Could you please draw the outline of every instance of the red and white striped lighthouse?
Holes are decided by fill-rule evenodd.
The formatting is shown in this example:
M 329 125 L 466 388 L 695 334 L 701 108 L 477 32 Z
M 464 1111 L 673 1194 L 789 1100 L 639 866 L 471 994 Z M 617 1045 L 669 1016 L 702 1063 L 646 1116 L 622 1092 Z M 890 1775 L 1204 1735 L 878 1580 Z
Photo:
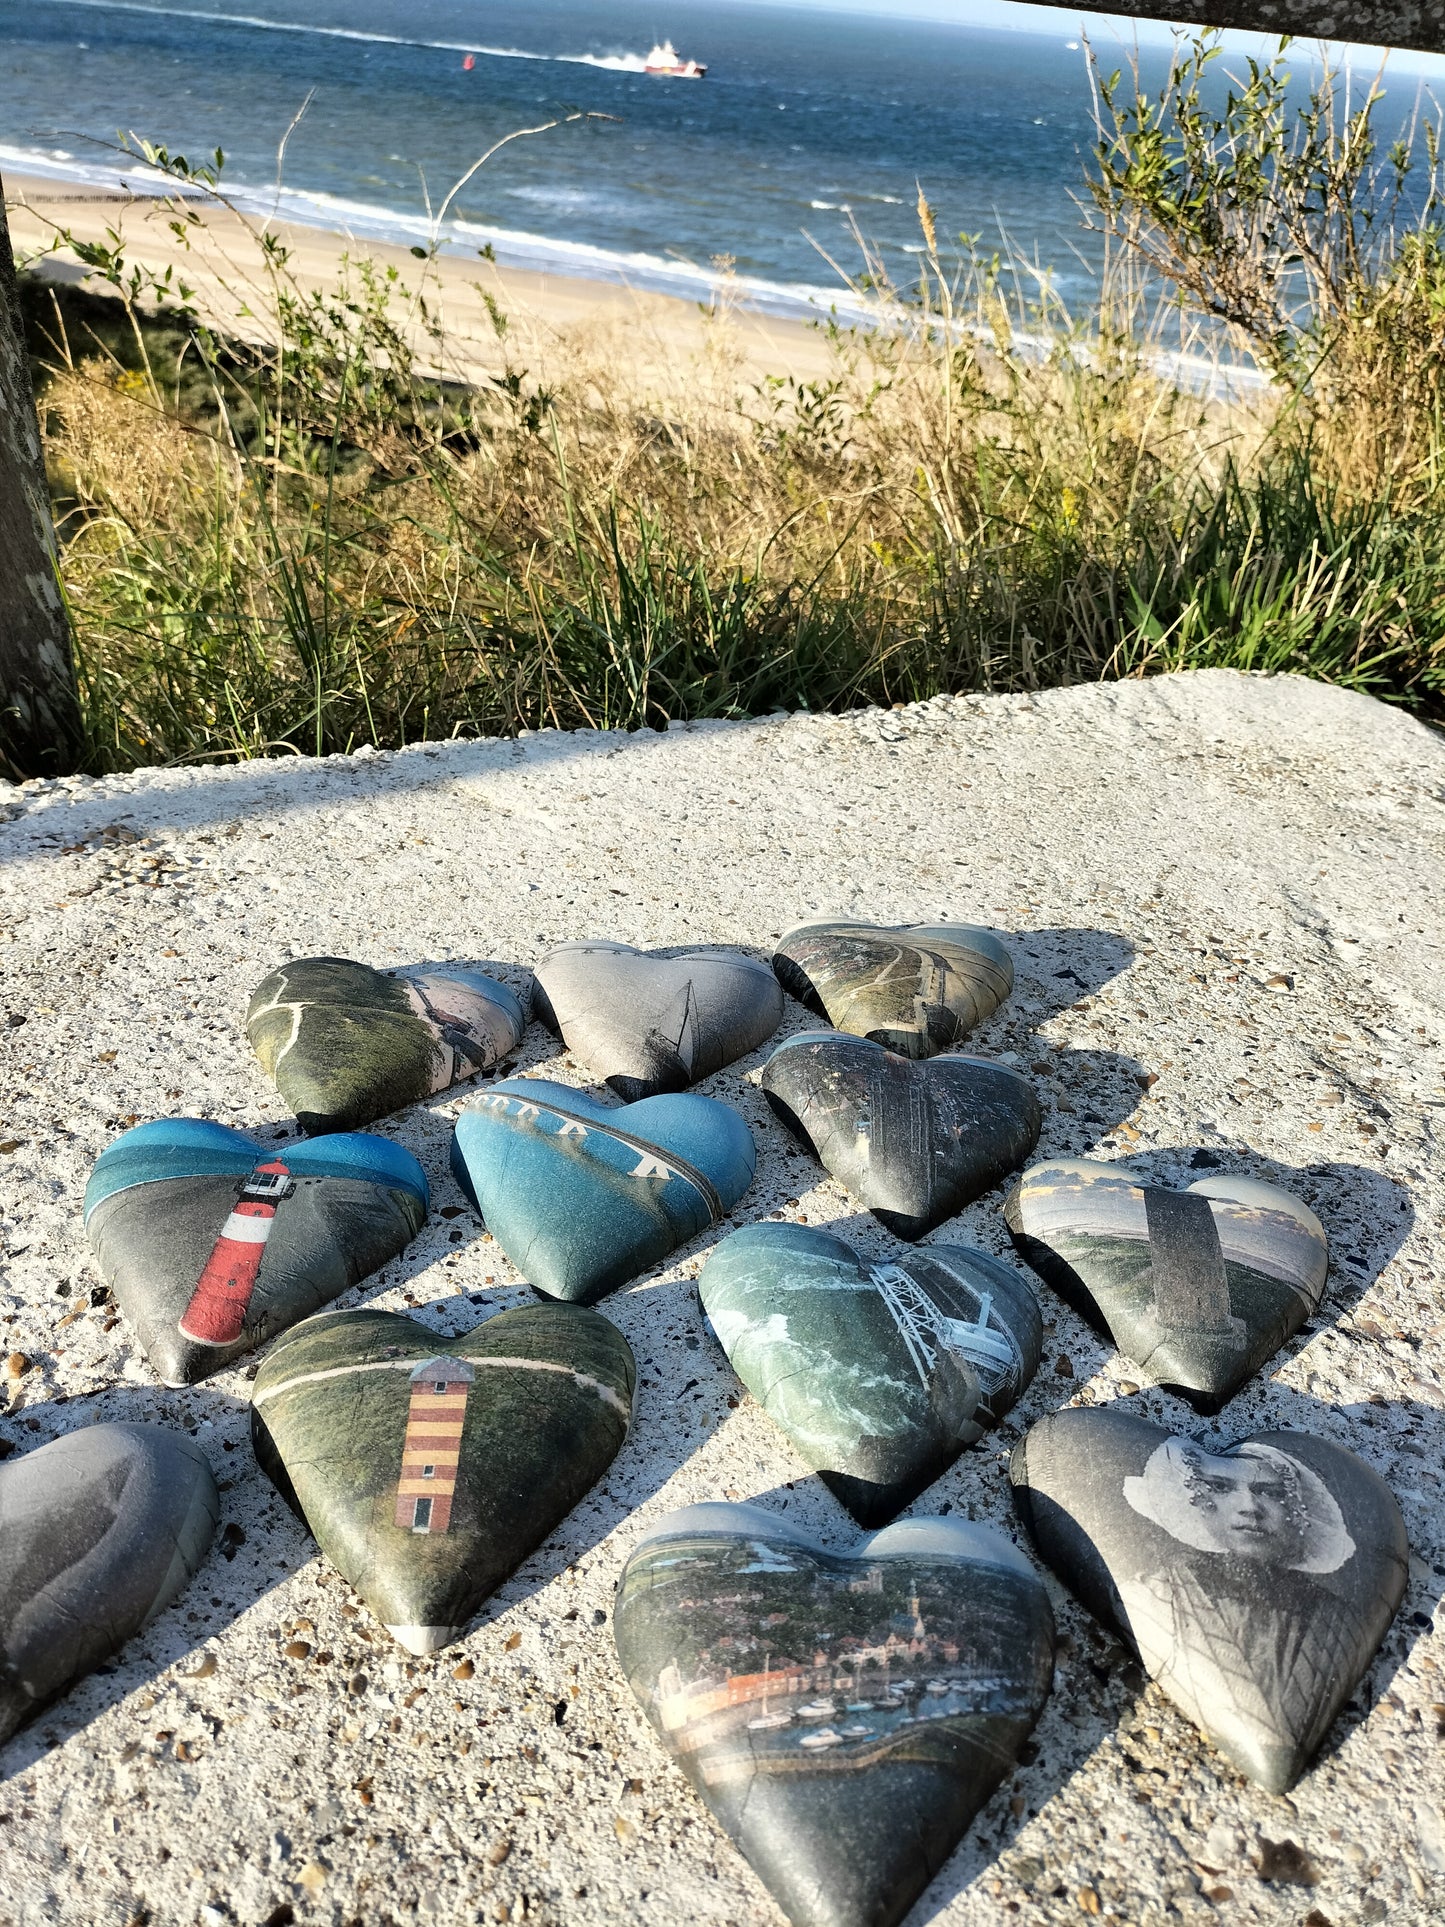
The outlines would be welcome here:
M 294 1191 L 294 1182 L 284 1162 L 272 1160 L 256 1166 L 242 1184 L 240 1194 L 201 1273 L 196 1289 L 178 1327 L 182 1334 L 194 1342 L 213 1346 L 231 1345 L 240 1335 L 279 1204 Z
M 456 1485 L 466 1407 L 475 1372 L 473 1365 L 451 1356 L 441 1355 L 417 1365 L 411 1374 L 411 1395 L 395 1509 L 395 1526 L 414 1533 L 445 1533 L 449 1526 Z

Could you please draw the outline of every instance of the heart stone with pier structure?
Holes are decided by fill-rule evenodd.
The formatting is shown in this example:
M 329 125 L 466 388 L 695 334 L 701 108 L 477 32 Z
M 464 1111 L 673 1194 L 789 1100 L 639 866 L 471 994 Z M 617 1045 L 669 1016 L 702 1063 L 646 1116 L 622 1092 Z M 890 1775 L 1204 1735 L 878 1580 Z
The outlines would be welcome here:
M 916 1062 L 871 1042 L 836 1031 L 797 1033 L 778 1046 L 764 1068 L 760 1084 L 775 1114 L 816 1154 L 822 1164 L 896 1236 L 914 1240 L 957 1212 L 1023 1163 L 1037 1142 L 1042 1118 L 1037 1096 L 1026 1079 L 1000 1062 L 955 1054 Z
M 1017 1249 L 1044 1280 L 1095 1326 L 1104 1325 L 1122 1351 L 1156 1382 L 1183 1393 L 1202 1413 L 1215 1412 L 1318 1308 L 1328 1273 L 1328 1244 L 1320 1222 L 1303 1202 L 1280 1187 L 1225 1173 L 1204 1179 L 1181 1191 L 1147 1184 L 1120 1166 L 1065 1157 L 1032 1166 L 1005 1201 L 1005 1219 Z

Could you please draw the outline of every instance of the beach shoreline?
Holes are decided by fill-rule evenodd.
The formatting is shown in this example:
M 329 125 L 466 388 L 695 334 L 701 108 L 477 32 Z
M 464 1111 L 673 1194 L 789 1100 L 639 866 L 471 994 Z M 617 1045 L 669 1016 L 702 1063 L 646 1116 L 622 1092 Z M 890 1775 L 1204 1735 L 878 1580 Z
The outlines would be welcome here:
M 255 319 L 266 276 L 258 236 L 264 228 L 284 242 L 297 285 L 308 292 L 335 288 L 346 260 L 374 262 L 414 293 L 425 278 L 429 305 L 443 317 L 447 356 L 439 372 L 471 384 L 498 378 L 523 354 L 530 375 L 544 382 L 582 354 L 623 358 L 641 394 L 656 394 L 725 367 L 745 386 L 776 376 L 812 381 L 827 370 L 833 356 L 820 324 L 761 311 L 732 296 L 723 277 L 717 299 L 707 304 L 631 284 L 517 267 L 441 251 L 422 262 L 410 247 L 347 231 L 251 217 L 212 204 L 183 240 L 173 229 L 175 195 L 61 180 L 53 175 L 7 172 L 3 177 L 5 207 L 18 263 L 43 277 L 106 292 L 103 277 L 87 271 L 69 248 L 46 254 L 57 233 L 67 232 L 82 243 L 105 244 L 112 230 L 121 236 L 126 257 L 158 278 L 168 270 L 195 289 L 197 309 L 212 325 L 243 337 L 264 332 Z M 492 304 L 506 319 L 506 333 L 498 330 Z M 425 356 L 424 329 L 410 330 Z

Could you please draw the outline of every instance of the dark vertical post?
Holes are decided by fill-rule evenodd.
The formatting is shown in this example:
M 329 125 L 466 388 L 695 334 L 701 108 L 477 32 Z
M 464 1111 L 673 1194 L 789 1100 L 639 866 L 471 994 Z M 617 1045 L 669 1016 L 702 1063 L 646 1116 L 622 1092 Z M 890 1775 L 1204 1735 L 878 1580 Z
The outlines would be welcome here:
M 1324 39 L 1434 52 L 1445 51 L 1445 4 L 1440 0 L 1168 0 L 1167 7 L 1162 0 L 1108 0 L 1108 12 L 1198 26 L 1209 26 L 1310 40 Z M 1077 13 L 1076 0 L 1043 0 Z
M 0 192 L 0 766 L 19 776 L 62 773 L 74 769 L 82 741 L 67 616 L 56 579 L 56 551 L 32 386 L 20 316 L 13 255 Z

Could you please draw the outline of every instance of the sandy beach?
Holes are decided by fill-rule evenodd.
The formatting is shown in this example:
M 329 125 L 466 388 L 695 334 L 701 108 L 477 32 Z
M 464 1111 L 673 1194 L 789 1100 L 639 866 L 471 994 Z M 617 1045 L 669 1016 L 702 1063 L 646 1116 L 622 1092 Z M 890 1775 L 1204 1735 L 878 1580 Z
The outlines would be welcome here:
M 333 288 L 344 255 L 394 269 L 414 295 L 426 271 L 428 305 L 442 314 L 446 333 L 442 373 L 473 382 L 520 364 L 542 382 L 580 361 L 626 362 L 642 395 L 658 395 L 707 375 L 730 375 L 743 387 L 775 374 L 814 380 L 830 363 L 826 341 L 812 324 L 768 315 L 722 301 L 711 313 L 697 303 L 617 283 L 544 274 L 444 253 L 425 265 L 407 247 L 310 227 L 275 222 L 270 229 L 289 249 L 289 269 L 302 290 Z M 209 208 L 185 245 L 173 230 L 175 211 L 167 200 L 39 176 L 5 175 L 5 206 L 18 261 L 40 256 L 62 230 L 85 242 L 105 242 L 111 229 L 122 235 L 127 259 L 158 275 L 171 268 L 195 290 L 199 309 L 213 325 L 243 335 L 256 333 L 267 305 L 259 225 L 220 208 Z M 85 279 L 73 254 L 63 249 L 35 262 L 38 271 L 62 279 Z M 489 295 L 507 320 L 506 336 L 500 338 L 486 301 Z M 419 343 L 424 339 L 419 321 L 410 330 Z

